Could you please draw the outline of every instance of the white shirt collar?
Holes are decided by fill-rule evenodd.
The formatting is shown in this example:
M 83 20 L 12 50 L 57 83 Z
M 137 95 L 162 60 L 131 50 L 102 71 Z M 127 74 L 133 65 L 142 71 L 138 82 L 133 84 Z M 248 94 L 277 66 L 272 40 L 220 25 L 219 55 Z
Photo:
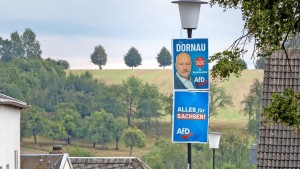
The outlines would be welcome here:
M 194 89 L 194 86 L 192 82 L 191 81 L 191 77 L 188 78 L 190 79 L 186 79 L 182 77 L 176 72 L 176 74 L 180 80 L 184 85 L 187 89 Z

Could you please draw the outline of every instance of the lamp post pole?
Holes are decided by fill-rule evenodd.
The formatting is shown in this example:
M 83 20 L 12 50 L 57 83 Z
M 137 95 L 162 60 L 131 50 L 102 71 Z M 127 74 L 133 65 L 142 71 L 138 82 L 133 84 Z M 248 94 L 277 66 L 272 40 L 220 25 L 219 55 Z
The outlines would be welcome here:
M 200 0 L 176 0 L 171 2 L 174 3 L 178 4 L 180 16 L 181 21 L 182 29 L 187 29 L 187 36 L 188 38 L 192 38 L 192 30 L 197 28 L 201 4 L 206 4 L 208 3 Z M 188 169 L 192 169 L 192 150 L 191 143 L 187 143 L 187 147 L 188 151 L 187 156 L 188 165 Z
M 213 169 L 215 169 L 215 148 L 213 148 L 213 161 L 212 159 L 213 163 Z
M 209 149 L 210 147 L 213 151 L 213 157 L 212 161 L 213 169 L 215 169 L 215 150 L 219 148 L 219 146 L 221 135 L 224 133 L 214 132 L 210 132 L 208 136 L 209 136 Z
M 192 169 L 192 147 L 191 143 L 187 143 L 187 147 L 188 151 L 187 154 L 188 152 L 187 157 L 188 165 L 188 169 Z M 189 28 L 187 30 L 187 36 L 188 38 L 192 38 L 192 30 L 193 29 Z

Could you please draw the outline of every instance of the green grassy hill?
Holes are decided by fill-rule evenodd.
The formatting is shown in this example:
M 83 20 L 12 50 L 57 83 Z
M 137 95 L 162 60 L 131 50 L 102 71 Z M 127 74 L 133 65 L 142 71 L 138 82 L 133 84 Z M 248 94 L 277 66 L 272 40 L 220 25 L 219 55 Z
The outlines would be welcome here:
M 223 87 L 228 95 L 232 96 L 233 105 L 227 107 L 223 109 L 218 111 L 218 116 L 212 118 L 210 122 L 210 127 L 214 128 L 215 127 L 219 128 L 220 124 L 227 126 L 233 126 L 235 125 L 242 128 L 246 127 L 247 119 L 240 111 L 243 107 L 241 103 L 245 95 L 249 94 L 250 87 L 256 77 L 261 83 L 263 80 L 263 70 L 244 70 L 239 78 L 233 75 L 226 81 L 221 82 L 217 79 L 211 79 L 211 82 L 217 83 L 218 87 Z M 102 70 L 70 70 L 66 73 L 72 73 L 78 75 L 88 71 L 92 74 L 94 78 L 104 82 L 107 84 L 120 84 L 129 77 L 133 76 L 137 77 L 145 82 L 152 84 L 156 84 L 159 88 L 160 92 L 165 93 L 169 93 L 173 92 L 172 71 L 171 69 L 123 69 L 125 70 L 117 69 L 104 69 Z
M 239 78 L 233 76 L 227 81 L 221 82 L 215 79 L 214 82 L 220 87 L 224 87 L 224 88 L 228 95 L 232 96 L 233 105 L 227 107 L 218 111 L 219 115 L 210 119 L 209 121 L 210 131 L 216 131 L 226 133 L 226 131 L 235 128 L 243 132 L 248 120 L 240 111 L 242 107 L 241 102 L 245 95 L 249 93 L 250 87 L 256 77 L 259 81 L 263 81 L 263 70 L 245 70 Z M 169 93 L 173 92 L 172 74 L 172 70 L 168 69 L 154 70 L 133 69 L 117 70 L 107 70 L 69 70 L 66 72 L 78 75 L 88 71 L 92 74 L 94 78 L 107 84 L 120 84 L 129 77 L 134 76 L 139 78 L 145 83 L 147 82 L 158 86 L 161 93 Z M 38 138 L 39 144 L 34 144 L 32 138 L 25 138 L 21 144 L 21 153 L 39 153 L 43 152 L 46 153 L 51 150 L 52 142 L 46 138 Z M 80 145 L 80 147 L 94 152 L 98 156 L 124 156 L 128 155 L 128 148 L 126 148 L 121 144 L 121 150 L 117 151 L 113 150 L 101 150 L 92 148 L 90 144 L 80 141 L 73 140 L 73 145 Z M 135 149 L 134 154 L 139 157 L 150 150 L 155 141 L 155 137 L 149 133 L 147 135 L 147 147 L 143 148 Z M 161 121 L 162 133 L 162 137 L 167 138 L 171 138 L 171 128 L 170 117 L 166 117 Z M 113 149 L 115 143 L 111 142 L 108 146 Z M 60 140 L 59 143 L 64 144 L 64 140 Z

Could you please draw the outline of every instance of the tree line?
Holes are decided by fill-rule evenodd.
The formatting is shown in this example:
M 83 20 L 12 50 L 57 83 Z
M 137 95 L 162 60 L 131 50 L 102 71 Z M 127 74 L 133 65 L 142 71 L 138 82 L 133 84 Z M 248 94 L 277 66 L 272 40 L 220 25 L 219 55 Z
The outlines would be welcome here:
M 159 156 L 163 160 L 167 160 L 167 157 L 162 155 L 170 143 L 162 143 L 161 137 L 160 118 L 166 115 L 172 116 L 173 102 L 173 98 L 172 94 L 164 94 L 160 93 L 156 85 L 145 83 L 136 77 L 130 77 L 119 84 L 108 85 L 103 82 L 95 80 L 88 71 L 80 75 L 66 74 L 65 69 L 69 68 L 68 62 L 63 60 L 42 59 L 42 53 L 39 42 L 36 39 L 35 35 L 30 29 L 26 29 L 24 33 L 20 36 L 17 32 L 11 33 L 11 40 L 4 40 L 0 37 L 0 92 L 18 99 L 26 101 L 30 106 L 21 113 L 21 138 L 33 136 L 34 142 L 38 143 L 37 136 L 43 136 L 51 139 L 54 141 L 64 139 L 67 144 L 71 144 L 72 139 L 76 138 L 86 140 L 90 143 L 92 147 L 100 146 L 101 149 L 107 149 L 106 144 L 115 141 L 115 149 L 118 150 L 120 141 L 130 148 L 130 156 L 134 147 L 141 147 L 145 146 L 145 133 L 153 131 L 157 140 L 156 146 L 145 157 L 149 164 L 160 166 L 177 165 L 173 159 L 174 165 L 168 161 L 156 164 L 148 160 Z M 210 96 L 210 116 L 216 116 L 220 109 L 232 103 L 231 97 L 227 95 L 223 89 L 212 82 Z M 182 153 L 182 146 L 176 145 L 169 145 L 173 147 L 179 147 L 179 150 L 170 147 L 170 151 L 179 151 Z M 196 152 L 202 157 L 206 156 L 207 151 L 202 153 Z M 157 151 L 157 147 L 161 149 L 152 157 L 153 151 Z M 206 148 L 196 146 L 193 148 L 201 150 Z M 163 48 L 161 53 L 167 53 L 167 50 Z
M 95 47 L 93 52 L 90 56 L 91 62 L 95 64 L 96 65 L 98 65 L 99 69 L 102 69 L 103 66 L 106 65 L 107 59 L 108 61 L 107 55 L 105 49 L 102 45 L 99 45 Z M 138 50 L 134 47 L 131 47 L 128 51 L 128 52 L 124 57 L 124 62 L 127 66 L 132 68 L 133 70 L 133 67 L 137 67 L 142 64 L 142 57 Z M 168 66 L 172 64 L 172 58 L 171 54 L 166 47 L 163 47 L 157 55 L 156 59 L 159 64 L 159 67 L 161 67 L 165 68 L 165 66 Z

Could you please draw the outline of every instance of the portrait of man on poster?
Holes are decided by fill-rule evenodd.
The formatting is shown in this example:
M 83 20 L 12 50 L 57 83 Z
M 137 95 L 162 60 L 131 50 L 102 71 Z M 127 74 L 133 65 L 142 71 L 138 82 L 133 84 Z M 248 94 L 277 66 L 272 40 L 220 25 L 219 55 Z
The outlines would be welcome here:
M 174 76 L 174 89 L 194 89 L 195 87 L 193 83 L 192 79 L 190 75 L 192 68 L 192 60 L 190 55 L 189 54 L 185 52 L 180 52 L 176 57 L 176 64 L 175 62 L 176 73 Z

